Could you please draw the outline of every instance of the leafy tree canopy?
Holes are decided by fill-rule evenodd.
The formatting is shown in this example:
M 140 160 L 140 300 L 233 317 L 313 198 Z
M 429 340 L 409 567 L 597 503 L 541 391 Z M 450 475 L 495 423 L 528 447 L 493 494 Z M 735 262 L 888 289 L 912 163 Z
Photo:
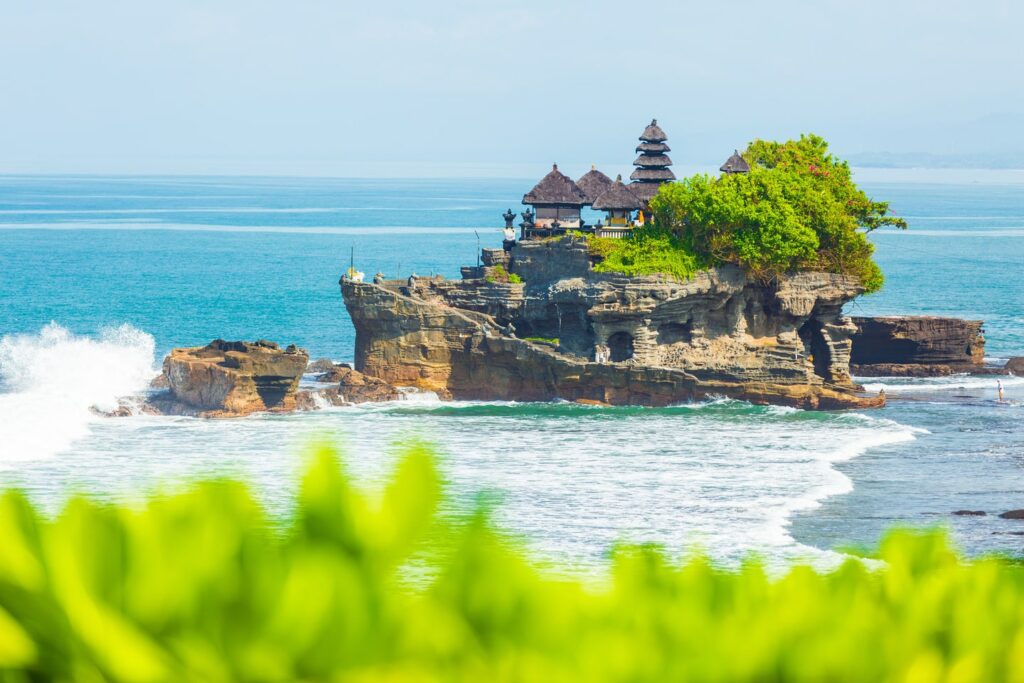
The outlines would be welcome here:
M 905 220 L 890 214 L 888 203 L 874 201 L 854 184 L 848 164 L 829 153 L 826 141 L 817 135 L 802 135 L 799 140 L 781 142 L 754 140 L 742 155 L 751 167 L 750 173 L 718 176 L 698 175 L 662 187 L 651 203 L 655 226 L 634 231 L 633 237 L 620 245 L 605 248 L 603 268 L 629 273 L 660 272 L 659 265 L 643 257 L 655 243 L 669 245 L 663 234 L 673 234 L 672 247 L 682 251 L 685 257 L 659 255 L 658 260 L 682 260 L 699 268 L 733 263 L 766 280 L 786 272 L 814 269 L 859 277 L 867 291 L 876 291 L 882 285 L 882 274 L 872 259 L 873 249 L 865 234 L 882 226 L 906 228 Z M 624 257 L 629 263 L 619 264 L 627 250 L 639 254 L 639 258 Z

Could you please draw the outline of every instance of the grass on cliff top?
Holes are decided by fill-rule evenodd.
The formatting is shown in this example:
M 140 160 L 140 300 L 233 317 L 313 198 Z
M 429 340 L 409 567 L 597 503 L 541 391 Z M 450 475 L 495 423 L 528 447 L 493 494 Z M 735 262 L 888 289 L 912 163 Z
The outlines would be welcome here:
M 616 272 L 631 276 L 648 275 L 661 275 L 686 281 L 701 269 L 698 258 L 687 251 L 679 239 L 670 231 L 654 228 L 638 228 L 625 238 L 610 238 L 588 237 L 588 247 L 591 255 L 599 259 L 593 269 L 598 272 Z
M 367 494 L 356 490 L 329 449 L 320 452 L 303 480 L 290 523 L 271 523 L 246 486 L 226 481 L 198 484 L 186 492 L 125 508 L 74 498 L 56 518 L 46 518 L 17 492 L 0 497 L 0 680 L 150 683 L 178 681 L 565 681 L 831 682 L 970 683 L 1024 680 L 1024 568 L 999 558 L 965 562 L 950 550 L 942 533 L 891 532 L 882 543 L 875 570 L 853 559 L 830 573 L 799 566 L 772 576 L 755 560 L 729 572 L 698 557 L 676 565 L 654 546 L 619 547 L 610 558 L 610 577 L 599 586 L 545 575 L 526 560 L 523 551 L 494 530 L 485 506 L 460 517 L 437 514 L 444 498 L 440 477 L 429 451 L 410 447 L 382 492 Z

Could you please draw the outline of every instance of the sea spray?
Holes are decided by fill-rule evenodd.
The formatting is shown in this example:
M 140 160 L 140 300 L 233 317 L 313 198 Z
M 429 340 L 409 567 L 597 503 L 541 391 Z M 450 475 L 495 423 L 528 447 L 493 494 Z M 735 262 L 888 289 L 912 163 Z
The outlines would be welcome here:
M 49 457 L 64 450 L 88 432 L 90 423 L 98 418 L 92 409 L 109 410 L 116 407 L 118 398 L 142 391 L 156 372 L 154 365 L 155 342 L 152 336 L 128 324 L 101 330 L 96 338 L 77 336 L 55 323 L 50 323 L 33 335 L 7 335 L 0 339 L 0 464 Z

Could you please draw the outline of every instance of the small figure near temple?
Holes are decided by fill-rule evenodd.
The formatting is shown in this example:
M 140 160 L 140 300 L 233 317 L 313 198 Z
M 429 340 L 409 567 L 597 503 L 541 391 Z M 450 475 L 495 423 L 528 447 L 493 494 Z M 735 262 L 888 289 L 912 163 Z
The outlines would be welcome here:
M 750 167 L 747 161 L 735 150 L 734 152 L 720 168 L 719 170 L 726 174 L 744 174 L 750 172 Z
M 516 243 L 515 232 L 514 228 L 507 224 L 503 231 L 503 248 L 506 252 L 510 252 Z
M 501 216 L 505 221 L 505 228 L 509 229 L 513 228 L 514 221 L 516 216 L 514 212 L 510 208 Z
M 385 275 L 381 272 L 378 271 L 375 275 L 373 279 L 374 284 L 383 284 L 385 280 Z

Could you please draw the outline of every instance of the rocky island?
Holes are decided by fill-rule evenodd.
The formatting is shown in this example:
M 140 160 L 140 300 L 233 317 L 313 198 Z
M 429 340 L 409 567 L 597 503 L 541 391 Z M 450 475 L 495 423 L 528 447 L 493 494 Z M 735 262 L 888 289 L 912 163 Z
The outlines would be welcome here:
M 859 328 L 841 312 L 844 305 L 862 293 L 877 290 L 883 281 L 865 234 L 881 226 L 907 227 L 904 220 L 888 215 L 887 204 L 871 200 L 853 184 L 848 165 L 829 154 L 825 141 L 813 135 L 782 143 L 758 140 L 726 159 L 719 176 L 698 175 L 676 183 L 665 133 L 654 119 L 641 133 L 630 184 L 612 180 L 595 168 L 574 182 L 556 166 L 523 197 L 524 210 L 517 240 L 512 210 L 506 211 L 504 248 L 483 250 L 481 266 L 463 268 L 461 281 L 435 277 L 390 281 L 379 275 L 367 283 L 353 267 L 339 284 L 356 332 L 355 370 L 400 386 L 414 386 L 456 399 L 555 400 L 656 406 L 716 396 L 809 408 L 864 408 L 884 405 L 884 395 L 864 395 L 850 377 L 852 338 Z M 605 211 L 606 219 L 587 226 L 582 208 Z

